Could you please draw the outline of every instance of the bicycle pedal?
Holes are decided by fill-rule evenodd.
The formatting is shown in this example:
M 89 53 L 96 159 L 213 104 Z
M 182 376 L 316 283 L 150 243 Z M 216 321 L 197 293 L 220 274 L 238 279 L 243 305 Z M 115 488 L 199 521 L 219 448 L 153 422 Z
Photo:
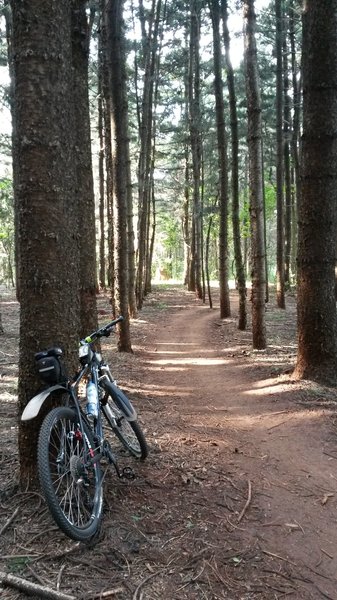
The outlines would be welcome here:
M 125 467 L 122 469 L 121 476 L 122 477 L 130 480 L 134 480 L 135 478 L 135 474 L 131 467 Z

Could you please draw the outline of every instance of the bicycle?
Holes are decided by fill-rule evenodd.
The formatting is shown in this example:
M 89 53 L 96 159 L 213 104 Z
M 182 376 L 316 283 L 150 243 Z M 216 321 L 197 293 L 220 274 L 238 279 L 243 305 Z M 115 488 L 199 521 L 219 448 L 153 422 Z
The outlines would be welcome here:
M 119 477 L 134 478 L 134 472 L 128 467 L 120 470 L 105 431 L 111 431 L 133 457 L 144 460 L 149 452 L 144 435 L 137 419 L 137 414 L 131 402 L 114 381 L 109 366 L 103 359 L 101 353 L 94 349 L 94 342 L 103 337 L 108 337 L 123 317 L 119 317 L 80 341 L 79 352 L 80 369 L 71 380 L 67 378 L 61 359 L 63 350 L 56 347 L 37 353 L 35 359 L 39 375 L 49 387 L 33 397 L 26 406 L 20 418 L 25 421 L 36 417 L 46 399 L 55 392 L 64 394 L 64 404 L 52 409 L 43 420 L 39 434 L 37 456 L 40 485 L 50 511 L 56 523 L 65 534 L 74 540 L 83 541 L 89 540 L 98 532 L 102 517 L 103 495 L 103 483 L 106 471 L 102 475 L 102 463 L 106 462 L 114 466 Z M 82 407 L 84 395 L 86 406 Z

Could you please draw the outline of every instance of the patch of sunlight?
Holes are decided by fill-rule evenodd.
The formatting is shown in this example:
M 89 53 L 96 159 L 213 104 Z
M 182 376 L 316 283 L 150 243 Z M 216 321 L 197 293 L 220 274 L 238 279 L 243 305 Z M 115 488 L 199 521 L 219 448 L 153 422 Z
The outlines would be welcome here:
M 254 385 L 257 387 L 242 392 L 246 395 L 259 396 L 263 396 L 268 395 L 276 392 L 275 388 L 277 385 L 277 392 L 279 393 L 283 391 L 288 391 L 290 386 L 285 385 L 284 382 L 278 382 L 275 380 L 271 380 L 268 385 L 266 382 L 259 382 Z
M 285 355 L 278 355 L 276 359 L 274 355 L 270 356 L 262 355 L 264 356 L 258 355 L 256 355 L 254 351 L 250 352 L 254 355 L 254 359 L 258 361 L 260 363 L 288 363 L 290 359 L 293 359 L 293 356 Z
M 160 388 L 160 386 L 152 386 L 144 385 L 141 391 L 141 395 L 145 397 L 141 402 L 145 401 L 147 395 L 150 395 L 150 399 L 157 397 L 166 397 L 170 394 L 179 395 L 179 398 L 187 397 L 191 396 L 194 392 L 194 388 L 182 388 L 175 386 L 171 386 L 167 385 Z M 130 394 L 139 394 L 140 392 L 139 388 L 132 385 L 123 385 L 123 390 L 126 390 Z M 176 371 L 176 369 L 173 370 Z
M 271 390 L 276 386 L 280 387 L 281 386 L 285 389 L 289 387 L 285 381 L 278 378 L 273 377 L 268 379 L 258 381 L 253 384 L 251 389 L 247 392 L 245 393 L 254 394 L 259 394 L 259 390 L 265 390 L 271 392 L 275 390 Z
M 281 411 L 259 414 L 253 414 L 240 415 L 236 414 L 232 416 L 227 415 L 222 418 L 227 424 L 231 422 L 235 423 L 235 429 L 244 429 L 248 427 L 253 427 L 261 429 L 268 429 L 272 430 L 277 427 L 288 424 L 295 425 L 300 422 L 306 421 L 307 422 L 313 422 L 326 415 L 324 409 L 319 409 L 315 411 L 297 411 L 293 412 L 289 411 Z
M 187 367 L 180 367 L 174 366 L 176 367 L 169 367 L 167 365 L 165 370 L 168 372 L 177 372 L 181 371 L 181 372 L 185 371 L 185 368 Z M 161 366 L 156 367 L 154 366 L 150 366 L 148 367 L 150 371 L 162 371 L 163 367 Z M 150 364 L 152 363 L 147 363 Z
M 186 355 L 191 353 L 192 352 L 196 352 L 200 353 L 200 349 L 198 348 L 195 350 L 184 351 L 164 350 L 158 350 L 157 349 L 156 354 L 163 355 Z M 214 353 L 215 351 L 211 349 L 203 349 L 202 353 Z
M 198 345 L 196 343 L 172 342 L 159 342 L 155 345 L 162 345 L 169 346 L 167 345 L 180 346 L 194 346 Z
M 134 319 L 130 319 L 132 323 L 132 324 L 136 325 L 141 324 L 148 324 L 148 321 L 143 319 L 136 318 Z
M 281 344 L 283 345 L 277 345 L 271 344 L 268 346 L 268 350 L 271 351 L 275 350 L 283 352 L 284 351 L 292 351 L 296 350 L 297 346 L 297 344 L 293 343 L 288 343 L 287 345 Z
M 178 359 L 166 359 L 168 360 L 161 359 L 153 361 L 148 361 L 149 364 L 166 366 L 167 365 L 179 365 L 186 366 L 190 365 L 201 366 L 207 366 L 222 365 L 229 364 L 230 361 L 218 358 L 210 359 L 212 358 L 186 358 L 182 359 L 176 358 Z

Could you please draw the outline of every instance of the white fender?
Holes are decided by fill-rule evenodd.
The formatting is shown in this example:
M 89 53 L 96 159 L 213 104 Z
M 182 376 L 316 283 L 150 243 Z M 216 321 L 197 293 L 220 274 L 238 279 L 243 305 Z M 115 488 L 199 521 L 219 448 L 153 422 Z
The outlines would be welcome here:
M 54 391 L 59 389 L 68 390 L 63 386 L 58 384 L 44 390 L 35 396 L 29 401 L 24 410 L 21 416 L 21 420 L 24 421 L 30 420 L 36 417 L 40 410 L 42 405 L 48 396 Z

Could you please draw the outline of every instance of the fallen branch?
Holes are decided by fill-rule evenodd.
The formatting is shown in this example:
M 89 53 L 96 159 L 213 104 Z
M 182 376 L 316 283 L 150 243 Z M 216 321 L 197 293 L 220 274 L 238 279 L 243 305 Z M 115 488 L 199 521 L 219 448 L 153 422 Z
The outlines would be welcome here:
M 241 523 L 240 522 L 244 516 L 251 502 L 252 494 L 252 487 L 251 482 L 252 481 L 248 480 L 248 497 L 244 507 L 243 508 L 238 518 L 237 523 Z
M 76 596 L 69 595 L 52 589 L 45 586 L 35 584 L 29 581 L 7 573 L 0 571 L 0 582 L 11 587 L 13 587 L 22 591 L 29 595 L 36 595 L 40 598 L 45 598 L 49 600 L 76 600 Z
M 16 517 L 19 511 L 19 507 L 17 507 L 9 519 L 5 523 L 0 531 L 0 536 L 4 533 L 9 526 Z

